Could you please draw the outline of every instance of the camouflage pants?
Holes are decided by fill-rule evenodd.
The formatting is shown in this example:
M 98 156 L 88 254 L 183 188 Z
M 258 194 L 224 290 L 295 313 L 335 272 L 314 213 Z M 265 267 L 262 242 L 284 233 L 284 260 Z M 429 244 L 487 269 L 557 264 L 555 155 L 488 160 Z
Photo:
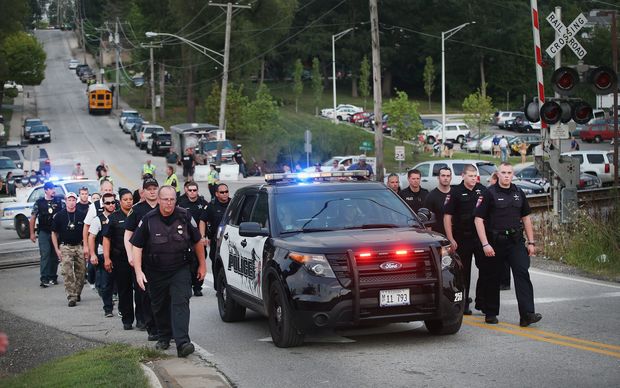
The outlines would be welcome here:
M 81 294 L 84 285 L 86 269 L 86 263 L 84 256 L 82 245 L 70 246 L 72 245 L 61 245 L 60 248 L 62 257 L 61 266 L 61 274 L 63 275 L 66 294 L 68 300 L 78 301 L 76 300 Z

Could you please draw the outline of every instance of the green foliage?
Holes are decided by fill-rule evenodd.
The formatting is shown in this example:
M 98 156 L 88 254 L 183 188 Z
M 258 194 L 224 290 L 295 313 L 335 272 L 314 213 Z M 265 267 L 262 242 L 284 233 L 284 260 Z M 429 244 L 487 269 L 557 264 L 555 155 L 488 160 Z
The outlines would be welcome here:
M 73 355 L 48 362 L 14 377 L 2 381 L 2 387 L 82 387 L 86 385 L 97 385 L 103 382 L 105 386 L 116 387 L 150 387 L 148 381 L 139 364 L 141 361 L 161 357 L 161 353 L 144 348 L 138 349 L 122 344 L 114 344 L 98 348 L 83 351 Z
M 302 78 L 303 70 L 303 66 L 300 59 L 297 59 L 295 62 L 293 77 L 293 91 L 295 98 L 295 112 L 298 113 L 298 106 L 299 98 L 303 92 L 303 82 Z
M 370 94 L 370 87 L 371 69 L 370 64 L 366 55 L 365 54 L 360 64 L 359 77 L 359 92 L 360 96 L 364 99 L 364 109 L 366 109 L 366 101 Z
M 435 69 L 433 64 L 433 60 L 431 56 L 427 56 L 426 59 L 423 75 L 424 88 L 425 92 L 428 97 L 428 101 L 429 111 L 431 110 L 431 96 L 434 90 L 435 86 Z
M 46 55 L 41 44 L 34 37 L 22 32 L 17 32 L 7 37 L 2 43 L 0 50 L 0 61 L 5 63 L 0 68 L 6 68 L 6 73 L 0 75 L 0 81 L 13 80 L 18 83 L 26 85 L 39 85 L 44 78 Z
M 462 106 L 463 110 L 466 114 L 464 118 L 465 121 L 470 127 L 475 128 L 480 132 L 485 125 L 489 123 L 495 110 L 493 106 L 492 100 L 490 96 L 483 97 L 479 89 L 464 99 Z
M 312 61 L 312 87 L 314 100 L 315 110 L 315 115 L 318 115 L 319 105 L 321 101 L 324 87 L 323 80 L 320 69 L 320 63 L 318 58 L 314 57 Z
M 249 102 L 248 98 L 243 94 L 243 84 L 236 88 L 233 83 L 229 83 L 227 91 L 226 102 L 226 123 L 227 137 L 233 139 L 237 138 L 244 135 L 247 129 L 245 118 L 245 109 Z M 207 122 L 213 124 L 219 123 L 219 117 L 221 89 L 218 83 L 214 82 L 212 86 L 211 91 L 205 102 L 205 106 L 207 113 Z
M 397 91 L 397 96 L 389 100 L 383 107 L 384 112 L 389 116 L 389 122 L 392 129 L 392 136 L 396 137 L 402 144 L 406 140 L 410 140 L 415 137 L 423 128 L 418 111 L 418 104 L 409 100 L 406 92 L 402 91 Z

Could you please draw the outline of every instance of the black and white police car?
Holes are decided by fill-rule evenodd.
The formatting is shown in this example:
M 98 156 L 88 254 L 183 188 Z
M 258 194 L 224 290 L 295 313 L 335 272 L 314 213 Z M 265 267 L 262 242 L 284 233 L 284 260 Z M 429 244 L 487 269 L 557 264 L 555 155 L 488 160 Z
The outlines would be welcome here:
M 461 262 L 444 236 L 427 230 L 424 225 L 431 213 L 422 209 L 417 215 L 393 192 L 380 182 L 350 180 L 367 174 L 366 170 L 334 172 L 266 175 L 266 183 L 238 189 L 228 208 L 218 230 L 218 251 L 213 270 L 221 319 L 226 322 L 243 320 L 247 307 L 268 317 L 269 327 L 274 344 L 280 348 L 300 345 L 308 331 L 324 327 L 342 327 L 376 323 L 422 321 L 432 334 L 452 334 L 459 331 L 463 315 L 464 276 Z

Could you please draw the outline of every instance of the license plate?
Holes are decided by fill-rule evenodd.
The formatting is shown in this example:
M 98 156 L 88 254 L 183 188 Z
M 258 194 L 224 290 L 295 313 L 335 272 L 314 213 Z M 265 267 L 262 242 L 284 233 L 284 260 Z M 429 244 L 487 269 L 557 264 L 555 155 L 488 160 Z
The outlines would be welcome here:
M 163 144 L 167 145 L 170 145 L 170 142 L 166 142 Z
M 379 303 L 380 307 L 387 307 L 409 305 L 410 303 L 410 289 L 395 289 L 393 290 L 380 290 L 379 295 Z

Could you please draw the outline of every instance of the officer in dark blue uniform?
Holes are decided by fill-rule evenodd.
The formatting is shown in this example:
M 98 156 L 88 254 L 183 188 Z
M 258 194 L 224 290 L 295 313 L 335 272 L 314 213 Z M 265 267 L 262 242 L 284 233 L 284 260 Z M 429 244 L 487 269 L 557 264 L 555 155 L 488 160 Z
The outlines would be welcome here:
M 409 186 L 401 190 L 398 194 L 409 206 L 413 211 L 417 213 L 422 206 L 429 192 L 425 189 L 420 186 L 421 178 L 421 173 L 418 169 L 413 169 L 408 171 L 407 178 L 408 178 Z
M 456 250 L 464 266 L 466 281 L 464 315 L 471 315 L 469 292 L 470 288 L 472 255 L 474 256 L 476 265 L 479 269 L 479 275 L 476 287 L 476 308 L 484 312 L 483 302 L 486 291 L 485 287 L 489 284 L 489 276 L 493 276 L 487 265 L 487 261 L 476 233 L 474 222 L 474 210 L 478 200 L 487 189 L 477 181 L 478 173 L 474 165 L 467 165 L 463 168 L 461 184 L 452 188 L 447 201 L 443 222 L 446 236 Z
M 201 235 L 204 237 L 203 240 L 205 244 L 209 244 L 209 257 L 211 261 L 212 269 L 214 264 L 216 256 L 217 240 L 217 231 L 229 203 L 230 203 L 229 190 L 228 186 L 221 182 L 217 187 L 215 193 L 215 198 L 208 206 L 206 210 L 202 213 L 199 226 Z
M 491 282 L 492 291 L 485 295 L 485 323 L 498 323 L 497 316 L 499 312 L 499 285 L 503 263 L 507 261 L 512 269 L 520 317 L 520 326 L 524 327 L 541 320 L 543 315 L 535 312 L 533 288 L 529 275 L 530 256 L 535 255 L 536 251 L 532 223 L 529 215 L 531 211 L 524 193 L 512 183 L 513 173 L 513 168 L 509 163 L 503 162 L 499 169 L 499 180 L 495 185 L 490 187 L 479 201 L 474 212 L 476 229 L 486 257 L 494 263 L 495 274 Z M 527 237 L 527 244 L 523 237 L 523 230 Z
M 204 279 L 206 272 L 205 256 L 200 233 L 196 224 L 188 211 L 176 206 L 176 190 L 171 186 L 162 186 L 158 193 L 159 208 L 152 211 L 143 217 L 130 241 L 133 246 L 133 257 L 136 280 L 140 288 L 144 289 L 148 281 L 152 308 L 158 329 L 159 339 L 155 348 L 163 350 L 168 348 L 172 337 L 176 342 L 178 357 L 185 357 L 194 352 L 194 347 L 189 338 L 189 322 L 190 318 L 189 301 L 191 294 L 191 275 L 189 265 L 189 253 L 192 246 L 198 259 L 199 267 L 196 275 L 200 281 Z

